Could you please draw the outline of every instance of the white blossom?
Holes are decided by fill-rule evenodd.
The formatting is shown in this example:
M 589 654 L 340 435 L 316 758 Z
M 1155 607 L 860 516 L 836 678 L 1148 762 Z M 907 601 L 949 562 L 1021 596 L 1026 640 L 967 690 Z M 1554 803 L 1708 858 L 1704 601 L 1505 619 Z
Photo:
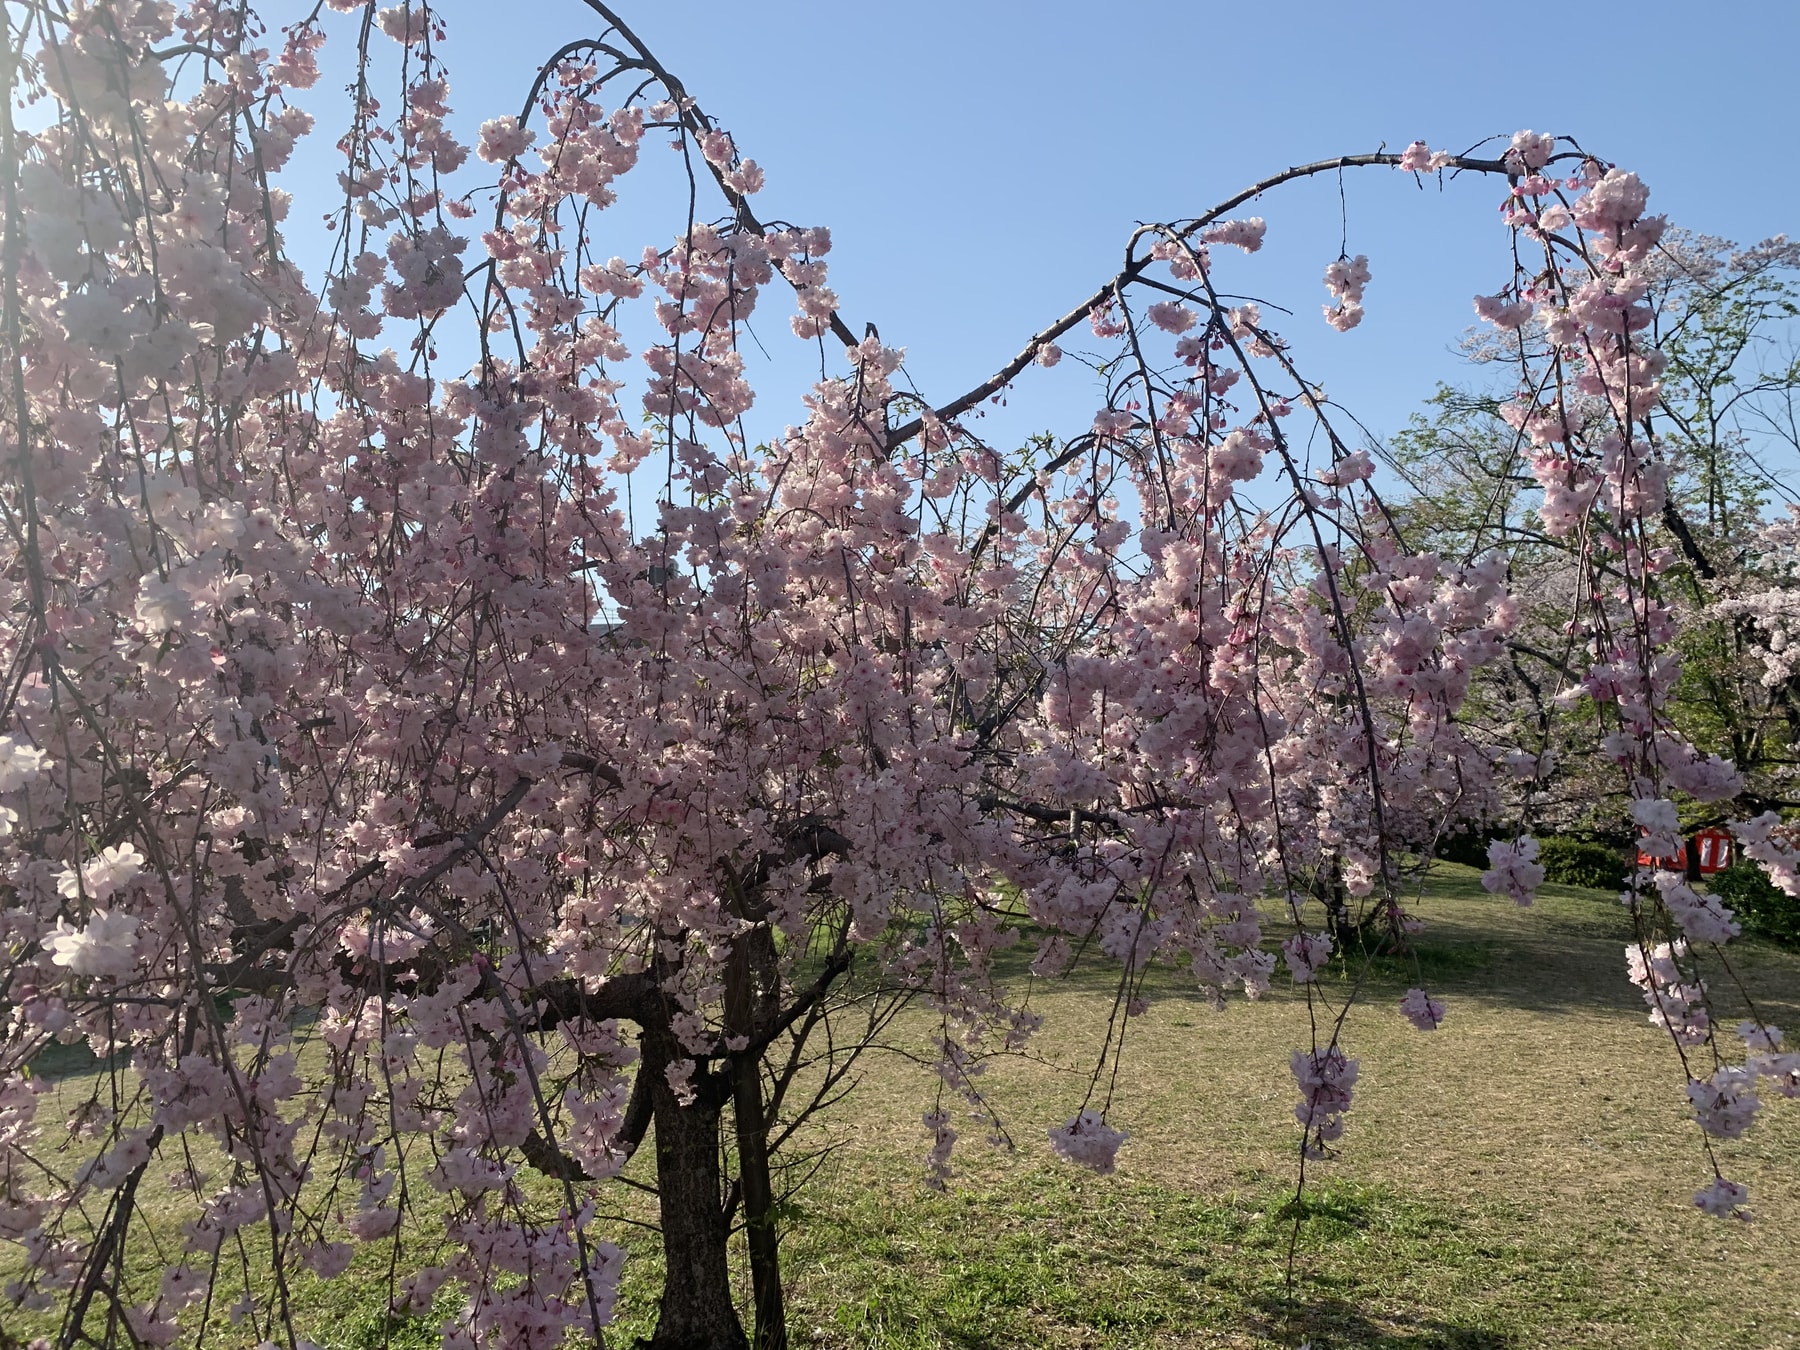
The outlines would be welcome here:
M 38 775 L 46 764 L 46 752 L 28 744 L 11 735 L 0 736 L 0 792 L 11 791 L 22 787 Z
M 54 964 L 68 968 L 73 974 L 127 978 L 134 970 L 133 948 L 139 921 L 136 917 L 95 908 L 86 927 L 79 929 L 70 926 L 66 920 L 59 920 L 57 930 L 45 944 Z

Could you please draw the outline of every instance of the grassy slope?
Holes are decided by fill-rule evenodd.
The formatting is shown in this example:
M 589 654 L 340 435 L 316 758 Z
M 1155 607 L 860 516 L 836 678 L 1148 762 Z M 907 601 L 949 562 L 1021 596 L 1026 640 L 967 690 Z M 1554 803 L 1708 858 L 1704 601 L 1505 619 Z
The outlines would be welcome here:
M 1550 886 L 1536 908 L 1522 912 L 1481 892 L 1474 871 L 1445 865 L 1417 909 L 1429 922 L 1419 950 L 1427 985 L 1450 1003 L 1447 1025 L 1429 1036 L 1412 1031 L 1393 1006 L 1414 976 L 1396 963 L 1368 990 L 1344 1040 L 1363 1067 L 1341 1159 L 1320 1167 L 1302 1225 L 1293 1296 L 1285 1288 L 1295 1091 L 1285 1060 L 1305 1039 L 1305 1005 L 1281 989 L 1262 1005 L 1215 1014 L 1173 986 L 1136 1022 L 1113 1118 L 1133 1131 L 1114 1179 L 1089 1178 L 1046 1158 L 1041 1129 L 1071 1113 L 1079 1087 L 1045 1070 L 1010 1066 L 996 1096 L 1011 1105 L 1020 1149 L 1008 1156 L 965 1142 L 951 1195 L 932 1197 L 907 1164 L 926 1144 L 891 1125 L 930 1087 L 914 1071 L 876 1070 L 844 1124 L 845 1147 L 788 1238 L 799 1341 L 834 1346 L 1210 1346 L 1268 1345 L 1452 1347 L 1800 1345 L 1800 1297 L 1791 1278 L 1800 1242 L 1800 1109 L 1777 1098 L 1748 1138 L 1721 1150 L 1726 1173 L 1751 1186 L 1754 1224 L 1709 1221 L 1687 1203 L 1707 1174 L 1696 1131 L 1684 1116 L 1680 1065 L 1623 976 L 1624 916 L 1611 897 Z M 1800 1031 L 1800 959 L 1748 941 L 1731 949 L 1767 1019 Z M 1075 986 L 1043 1000 L 1050 1057 L 1073 1061 L 1080 1047 L 1066 1029 L 1091 1024 L 1105 993 Z
M 1727 1175 L 1750 1185 L 1754 1224 L 1707 1221 L 1686 1200 L 1706 1174 L 1696 1132 L 1683 1114 L 1680 1067 L 1622 975 L 1623 915 L 1609 897 L 1551 886 L 1531 912 L 1482 894 L 1472 871 L 1445 865 L 1415 908 L 1429 921 L 1418 950 L 1426 985 L 1450 1003 L 1447 1025 L 1429 1036 L 1412 1031 L 1393 1006 L 1414 977 L 1409 966 L 1378 969 L 1344 1041 L 1363 1067 L 1341 1159 L 1315 1168 L 1288 1290 L 1295 1095 L 1286 1056 L 1306 1040 L 1306 1009 L 1281 980 L 1264 1005 L 1212 1013 L 1172 976 L 1162 982 L 1147 1016 L 1135 1019 L 1112 1119 L 1133 1132 L 1114 1178 L 1095 1178 L 1054 1161 L 1042 1133 L 1078 1106 L 1083 1080 L 1049 1066 L 1083 1064 L 1111 993 L 1099 969 L 1040 994 L 1042 1063 L 1005 1062 L 990 1073 L 992 1095 L 1020 1144 L 1012 1153 L 988 1148 L 967 1124 L 949 1194 L 927 1191 L 917 1162 L 929 1143 L 916 1124 L 934 1080 L 898 1057 L 870 1061 L 860 1090 L 823 1127 L 838 1147 L 791 1212 L 785 1250 L 795 1342 L 824 1347 L 1205 1347 L 1274 1345 L 1513 1348 L 1800 1345 L 1800 1299 L 1791 1277 L 1800 1243 L 1800 1109 L 1776 1099 L 1748 1138 L 1721 1150 Z M 437 1319 L 384 1319 L 387 1254 L 370 1251 L 339 1281 L 293 1280 L 300 1326 L 332 1350 L 435 1345 Z M 1800 1033 L 1800 957 L 1748 941 L 1731 949 L 1766 1017 Z M 649 1328 L 659 1276 L 653 1233 L 607 1225 L 631 1250 L 616 1346 Z M 0 1305 L 0 1327 L 24 1336 L 44 1331 Z M 640 1196 L 626 1197 L 628 1211 L 650 1218 Z

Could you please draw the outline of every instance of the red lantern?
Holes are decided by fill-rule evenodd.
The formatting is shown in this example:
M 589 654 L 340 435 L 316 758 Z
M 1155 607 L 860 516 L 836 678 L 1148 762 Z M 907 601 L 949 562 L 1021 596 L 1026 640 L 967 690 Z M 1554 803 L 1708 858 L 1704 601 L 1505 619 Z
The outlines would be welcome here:
M 1725 870 L 1732 863 L 1732 838 L 1727 830 L 1716 828 L 1710 828 L 1698 832 L 1693 839 L 1698 857 L 1698 872 L 1703 875 L 1709 875 Z

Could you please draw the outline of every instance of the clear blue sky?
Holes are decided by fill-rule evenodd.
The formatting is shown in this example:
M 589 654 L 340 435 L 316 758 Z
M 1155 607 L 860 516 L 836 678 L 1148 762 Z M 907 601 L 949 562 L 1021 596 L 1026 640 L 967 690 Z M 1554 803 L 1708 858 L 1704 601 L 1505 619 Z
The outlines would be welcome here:
M 927 395 L 944 400 L 983 376 L 1114 269 L 1134 221 L 1188 216 L 1277 168 L 1334 154 L 1401 147 L 1414 138 L 1457 150 L 1525 126 L 1578 137 L 1589 150 L 1641 173 L 1674 223 L 1744 241 L 1800 228 L 1793 164 L 1800 0 L 1556 8 L 1487 3 L 1076 4 L 1058 0 L 912 0 L 904 5 L 787 0 L 774 4 L 618 0 L 626 19 L 768 173 L 761 213 L 834 228 L 833 280 L 853 327 L 873 319 L 888 342 L 909 348 L 909 369 Z M 1285 188 L 1248 210 L 1270 220 L 1269 246 L 1232 279 L 1299 314 L 1287 325 L 1310 372 L 1380 431 L 1392 431 L 1440 379 L 1456 377 L 1455 339 L 1473 320 L 1470 297 L 1506 279 L 1506 251 L 1492 181 L 1419 189 L 1397 171 L 1364 170 L 1346 177 L 1349 252 L 1369 254 L 1374 274 L 1362 327 L 1341 337 L 1322 324 L 1320 271 L 1337 253 L 1340 226 L 1336 182 Z M 578 0 L 444 1 L 454 104 L 470 122 L 516 107 L 536 65 L 563 40 L 595 33 L 600 23 Z M 996 432 L 1092 412 L 1092 396 L 1065 384 L 1029 413 L 1015 403 Z M 633 257 L 644 242 L 621 213 L 616 251 Z M 777 424 L 798 410 L 767 407 Z

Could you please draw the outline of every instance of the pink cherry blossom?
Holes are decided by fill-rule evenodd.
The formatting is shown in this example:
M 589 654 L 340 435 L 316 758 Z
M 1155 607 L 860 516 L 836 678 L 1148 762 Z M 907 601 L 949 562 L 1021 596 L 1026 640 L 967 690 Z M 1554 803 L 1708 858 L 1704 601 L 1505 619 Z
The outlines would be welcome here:
M 1114 1129 L 1108 1125 L 1100 1114 L 1090 1108 L 1085 1108 L 1061 1126 L 1048 1132 L 1053 1149 L 1064 1159 L 1102 1175 L 1110 1175 L 1115 1171 L 1117 1151 L 1129 1136 L 1128 1132 Z
M 1347 331 L 1360 323 L 1363 314 L 1362 297 L 1371 277 L 1368 258 L 1363 254 L 1352 259 L 1342 258 L 1328 265 L 1324 278 L 1326 287 L 1337 303 L 1324 309 L 1328 322 L 1339 331 Z
M 58 893 L 66 899 L 77 899 L 84 895 L 95 901 L 106 901 L 132 880 L 142 868 L 144 859 L 134 844 L 128 842 L 102 849 L 99 855 L 79 868 L 65 867 L 58 880 Z
M 0 736 L 0 792 L 12 792 L 31 782 L 42 772 L 48 757 L 47 752 L 10 735 Z
M 77 975 L 100 976 L 122 979 L 131 976 L 135 970 L 134 943 L 140 920 L 134 917 L 97 908 L 91 912 L 86 926 L 75 928 L 62 921 L 45 944 L 53 962 Z
M 1529 836 L 1512 841 L 1496 840 L 1488 846 L 1490 868 L 1482 874 L 1482 886 L 1491 893 L 1507 895 L 1521 906 L 1532 904 L 1538 887 L 1544 883 L 1545 868 L 1535 861 L 1539 852 L 1538 842 Z
M 1748 1199 L 1748 1189 L 1743 1185 L 1729 1181 L 1722 1177 L 1716 1177 L 1710 1184 L 1695 1193 L 1693 1203 L 1704 1212 L 1715 1217 L 1741 1217 L 1740 1207 Z
M 489 120 L 481 124 L 478 151 L 479 158 L 491 163 L 505 163 L 518 157 L 536 140 L 536 132 L 520 125 L 515 117 L 508 116 Z
M 1304 984 L 1315 980 L 1319 971 L 1328 961 L 1333 948 L 1333 941 L 1327 933 L 1301 933 L 1289 938 L 1282 945 L 1283 956 L 1296 984 Z
M 1432 152 L 1423 140 L 1414 140 L 1401 155 L 1398 167 L 1409 172 L 1420 173 L 1428 171 L 1432 168 Z
M 1261 247 L 1267 231 L 1266 221 L 1261 217 L 1251 217 L 1243 220 L 1234 219 L 1217 222 L 1202 231 L 1199 238 L 1206 243 L 1237 247 L 1247 253 L 1256 253 Z
M 1445 1006 L 1441 1001 L 1431 998 L 1421 989 L 1414 988 L 1408 990 L 1400 1005 L 1402 1013 L 1419 1031 L 1435 1031 L 1443 1022 Z
M 1539 169 L 1548 164 L 1555 150 L 1555 137 L 1521 129 L 1512 137 L 1511 144 L 1506 153 L 1509 160 L 1526 169 Z

